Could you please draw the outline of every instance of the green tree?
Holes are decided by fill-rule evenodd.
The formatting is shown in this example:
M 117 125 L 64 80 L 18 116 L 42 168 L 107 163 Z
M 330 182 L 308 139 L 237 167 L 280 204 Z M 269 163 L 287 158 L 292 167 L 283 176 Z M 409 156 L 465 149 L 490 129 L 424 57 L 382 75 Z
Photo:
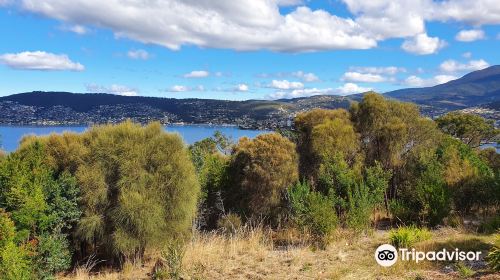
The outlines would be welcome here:
M 157 122 L 144 127 L 128 122 L 117 125 L 109 125 L 92 127 L 85 133 L 78 135 L 73 134 L 53 135 L 41 140 L 53 144 L 48 150 L 48 161 L 59 172 L 68 172 L 75 176 L 81 191 L 81 204 L 83 215 L 77 226 L 77 238 L 85 246 L 78 246 L 85 249 L 81 254 L 86 255 L 95 253 L 100 258 L 108 260 L 112 263 L 123 258 L 142 258 L 146 249 L 153 247 L 161 248 L 175 237 L 181 239 L 189 234 L 195 212 L 199 188 L 194 169 L 187 150 L 179 136 L 165 133 L 162 126 Z
M 478 147 L 483 142 L 489 141 L 500 134 L 500 129 L 495 129 L 493 120 L 486 120 L 480 116 L 471 114 L 456 112 L 451 112 L 435 120 L 442 131 L 454 137 L 459 139 L 464 143 L 473 148 Z
M 293 187 L 288 190 L 288 194 L 293 221 L 302 229 L 310 232 L 316 239 L 322 239 L 332 233 L 338 224 L 337 216 L 333 207 L 333 203 L 332 199 L 318 192 L 312 191 L 310 187 L 306 182 L 302 183 L 298 182 Z
M 14 223 L 6 212 L 0 208 L 0 279 L 5 280 L 26 280 L 35 279 L 28 253 L 24 246 L 16 244 L 15 239 L 16 233 Z
M 257 136 L 255 139 L 241 138 L 239 142 L 235 147 L 229 163 L 229 173 L 230 181 L 225 192 L 225 201 L 234 211 L 242 214 L 242 216 L 255 217 L 261 216 L 272 218 L 276 218 L 276 212 L 281 204 L 282 200 L 282 195 L 287 192 L 285 190 L 298 180 L 298 161 L 294 144 L 279 134 L 272 133 Z
M 32 257 L 34 264 L 33 268 L 39 278 L 51 277 L 55 273 L 69 268 L 71 260 L 71 255 L 68 237 L 79 218 L 81 213 L 78 207 L 79 190 L 76 185 L 76 180 L 66 172 L 57 177 L 50 167 L 45 163 L 46 155 L 43 143 L 32 139 L 29 143 L 25 142 L 21 148 L 7 157 L 0 166 L 0 205 L 12 214 L 12 219 L 15 223 L 16 229 L 16 242 L 21 243 L 32 244 Z M 45 246 L 50 239 L 52 246 Z

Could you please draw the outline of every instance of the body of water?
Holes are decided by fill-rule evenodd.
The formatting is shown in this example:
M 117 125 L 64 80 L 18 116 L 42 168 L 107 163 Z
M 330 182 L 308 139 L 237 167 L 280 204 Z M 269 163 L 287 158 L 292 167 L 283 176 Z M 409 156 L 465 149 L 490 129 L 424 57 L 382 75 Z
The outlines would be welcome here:
M 211 136 L 218 130 L 235 141 L 244 136 L 252 138 L 258 135 L 270 131 L 254 130 L 242 130 L 235 126 L 223 126 L 201 125 L 169 125 L 165 127 L 166 131 L 180 134 L 184 141 L 190 144 Z M 26 135 L 47 135 L 53 133 L 61 133 L 65 131 L 76 132 L 84 132 L 88 127 L 86 126 L 0 126 L 0 147 L 5 151 L 10 152 L 16 150 L 22 137 Z

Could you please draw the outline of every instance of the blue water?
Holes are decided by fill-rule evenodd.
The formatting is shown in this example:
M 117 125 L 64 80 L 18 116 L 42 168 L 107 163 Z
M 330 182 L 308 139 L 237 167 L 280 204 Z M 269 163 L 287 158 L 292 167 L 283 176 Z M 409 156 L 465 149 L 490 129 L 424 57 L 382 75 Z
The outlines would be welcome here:
M 180 134 L 184 141 L 190 144 L 211 136 L 218 130 L 235 141 L 244 136 L 252 138 L 258 135 L 270 131 L 256 130 L 243 130 L 233 126 L 222 126 L 200 125 L 170 125 L 165 127 L 168 132 L 174 132 Z M 2 150 L 9 152 L 14 151 L 18 146 L 20 140 L 26 135 L 45 135 L 53 133 L 61 133 L 65 131 L 78 132 L 83 132 L 89 127 L 85 126 L 0 126 L 0 146 Z

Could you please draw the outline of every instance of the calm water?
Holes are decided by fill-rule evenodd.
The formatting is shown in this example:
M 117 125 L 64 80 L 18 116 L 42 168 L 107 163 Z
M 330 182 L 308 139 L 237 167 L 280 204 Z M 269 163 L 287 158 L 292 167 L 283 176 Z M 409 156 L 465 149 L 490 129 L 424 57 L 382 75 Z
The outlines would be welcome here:
M 179 133 L 188 144 L 191 144 L 202 139 L 212 136 L 217 131 L 221 131 L 222 133 L 236 141 L 241 137 L 245 136 L 252 138 L 260 134 L 268 132 L 269 131 L 255 130 L 242 130 L 234 126 L 220 126 L 198 125 L 170 125 L 164 128 L 170 132 L 174 132 Z M 28 135 L 32 134 L 37 135 L 46 135 L 52 133 L 61 133 L 65 131 L 78 132 L 84 132 L 88 127 L 86 126 L 0 126 L 0 141 L 2 149 L 9 152 L 14 151 L 18 146 L 18 144 L 24 135 Z

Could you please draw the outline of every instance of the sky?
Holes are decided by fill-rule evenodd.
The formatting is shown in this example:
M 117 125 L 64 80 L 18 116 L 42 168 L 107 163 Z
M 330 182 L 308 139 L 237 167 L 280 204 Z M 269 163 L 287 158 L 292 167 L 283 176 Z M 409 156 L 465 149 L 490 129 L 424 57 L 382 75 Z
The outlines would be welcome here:
M 467 73 L 500 63 L 500 6 L 497 0 L 402 0 L 398 1 L 378 0 L 112 0 L 0 0 L 0 96 L 37 90 L 88 93 L 108 93 L 132 96 L 150 96 L 174 98 L 201 98 L 237 100 L 290 98 L 323 94 L 346 95 L 373 90 L 381 93 L 401 88 L 433 86 L 458 78 Z

